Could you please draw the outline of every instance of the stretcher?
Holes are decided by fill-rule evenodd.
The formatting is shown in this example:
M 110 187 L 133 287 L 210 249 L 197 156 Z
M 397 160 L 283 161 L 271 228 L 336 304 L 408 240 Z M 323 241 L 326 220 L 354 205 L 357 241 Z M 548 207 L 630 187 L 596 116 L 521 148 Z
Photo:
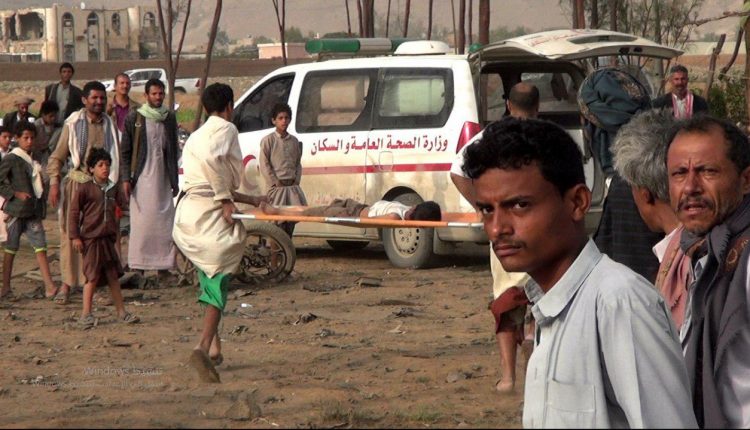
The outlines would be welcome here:
M 404 228 L 442 228 L 446 227 L 465 228 L 480 228 L 484 226 L 475 212 L 468 213 L 446 212 L 442 213 L 442 221 L 408 220 L 395 220 L 379 218 L 341 217 L 308 216 L 300 215 L 273 215 L 267 214 L 258 209 L 251 209 L 239 213 L 233 214 L 233 218 L 243 220 L 282 222 L 302 222 L 325 223 L 356 227 L 387 228 L 399 227 Z M 295 208 L 292 206 L 284 208 Z
M 301 222 L 324 223 L 363 228 L 481 228 L 483 224 L 476 213 L 443 213 L 441 221 L 394 220 L 379 218 L 355 217 L 335 217 L 292 215 L 268 215 L 259 209 L 252 209 L 233 214 L 233 218 L 244 222 L 247 233 L 246 245 L 239 269 L 235 275 L 240 282 L 247 284 L 263 284 L 279 282 L 287 277 L 292 271 L 296 262 L 296 252 L 290 237 L 272 222 Z M 194 268 L 184 257 L 178 260 L 178 272 L 180 276 L 180 283 L 197 284 L 197 276 Z

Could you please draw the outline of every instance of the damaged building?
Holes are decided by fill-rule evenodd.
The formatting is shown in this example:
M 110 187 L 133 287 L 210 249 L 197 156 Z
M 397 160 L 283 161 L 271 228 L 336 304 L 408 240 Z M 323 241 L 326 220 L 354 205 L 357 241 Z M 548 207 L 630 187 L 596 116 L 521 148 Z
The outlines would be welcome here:
M 162 51 L 161 35 L 158 24 L 156 8 L 151 6 L 137 6 L 120 9 L 91 9 L 63 6 L 56 4 L 47 8 L 30 8 L 0 11 L 0 62 L 71 62 L 117 60 L 145 58 L 156 56 Z

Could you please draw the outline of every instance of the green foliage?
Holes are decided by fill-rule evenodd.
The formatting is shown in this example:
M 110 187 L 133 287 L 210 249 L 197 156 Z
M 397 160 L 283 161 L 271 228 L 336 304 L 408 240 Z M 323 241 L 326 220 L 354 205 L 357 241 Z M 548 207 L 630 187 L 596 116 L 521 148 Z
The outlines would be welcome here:
M 327 33 L 322 36 L 322 38 L 349 38 L 350 36 L 347 32 L 343 31 L 338 31 L 340 32 L 335 32 Z M 356 37 L 354 34 L 351 37 Z
M 700 38 L 696 39 L 699 41 L 706 42 L 716 42 L 720 39 L 720 35 L 714 32 L 710 32 L 703 34 Z
M 188 124 L 193 122 L 197 112 L 193 109 L 189 109 L 181 108 L 176 111 L 176 119 L 178 123 L 183 124 Z
M 291 43 L 306 42 L 307 38 L 303 36 L 301 31 L 298 27 L 292 26 L 285 30 L 285 43 Z
M 258 44 L 262 44 L 273 43 L 273 41 L 272 39 L 268 37 L 263 35 L 258 35 L 260 36 L 255 37 L 255 41 L 256 45 Z
M 220 47 L 224 47 L 228 46 L 231 41 L 225 30 L 218 30 L 216 35 L 215 42 L 215 46 Z M 207 33 L 207 40 L 210 36 L 210 33 L 211 32 Z
M 523 26 L 518 26 L 513 29 L 503 26 L 494 28 L 490 31 L 489 38 L 490 42 L 500 41 L 503 40 L 531 33 L 534 31 Z
M 721 118 L 725 118 L 729 115 L 727 115 L 726 99 L 724 91 L 717 85 L 713 85 L 709 92 L 709 111 L 711 115 L 717 117 Z
M 711 114 L 728 119 L 735 124 L 740 123 L 748 125 L 748 115 L 745 97 L 745 80 L 740 75 L 730 75 L 723 80 L 716 83 L 711 89 L 711 96 L 709 102 L 709 106 Z
M 139 43 L 139 59 L 147 59 L 151 56 L 151 52 L 148 46 L 144 43 Z
M 597 0 L 598 20 L 597 28 L 608 29 L 614 28 L 610 22 L 611 17 L 610 10 L 611 5 L 616 5 L 617 11 L 617 29 L 620 32 L 633 34 L 655 40 L 656 27 L 660 29 L 662 44 L 681 48 L 690 38 L 692 30 L 696 27 L 690 22 L 697 19 L 700 11 L 706 0 L 632 0 L 622 1 Z M 559 4 L 564 16 L 567 16 L 570 23 L 573 2 L 569 0 L 559 0 Z M 585 14 L 587 26 L 591 23 L 592 1 L 585 1 Z M 660 13 L 660 24 L 656 19 L 656 10 L 658 6 Z
M 231 54 L 231 57 L 243 58 L 258 59 L 258 47 L 251 45 L 247 45 L 236 48 Z

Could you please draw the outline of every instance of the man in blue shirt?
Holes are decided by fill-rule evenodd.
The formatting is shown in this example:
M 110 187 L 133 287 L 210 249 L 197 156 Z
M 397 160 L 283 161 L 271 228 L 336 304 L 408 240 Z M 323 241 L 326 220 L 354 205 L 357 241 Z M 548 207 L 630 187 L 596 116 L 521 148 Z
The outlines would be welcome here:
M 606 428 L 639 427 L 696 427 L 689 391 L 687 375 L 675 328 L 661 296 L 642 276 L 602 254 L 587 236 L 584 221 L 591 202 L 591 192 L 586 186 L 581 153 L 577 145 L 565 131 L 553 123 L 530 119 L 522 121 L 510 118 L 490 125 L 485 131 L 482 140 L 466 150 L 464 169 L 473 181 L 478 208 L 494 250 L 505 270 L 513 272 L 527 272 L 532 279 L 525 287 L 536 323 L 535 348 L 527 367 L 523 420 L 524 427 Z

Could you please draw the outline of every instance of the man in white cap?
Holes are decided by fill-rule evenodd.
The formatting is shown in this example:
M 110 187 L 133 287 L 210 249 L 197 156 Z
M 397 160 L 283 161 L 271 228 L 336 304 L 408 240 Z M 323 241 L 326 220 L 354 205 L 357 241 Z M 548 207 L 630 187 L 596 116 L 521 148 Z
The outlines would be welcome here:
M 13 133 L 18 123 L 22 121 L 34 122 L 36 118 L 29 113 L 29 107 L 35 100 L 28 97 L 21 97 L 15 100 L 16 111 L 13 111 L 6 114 L 3 119 L 3 126 L 4 126 Z

